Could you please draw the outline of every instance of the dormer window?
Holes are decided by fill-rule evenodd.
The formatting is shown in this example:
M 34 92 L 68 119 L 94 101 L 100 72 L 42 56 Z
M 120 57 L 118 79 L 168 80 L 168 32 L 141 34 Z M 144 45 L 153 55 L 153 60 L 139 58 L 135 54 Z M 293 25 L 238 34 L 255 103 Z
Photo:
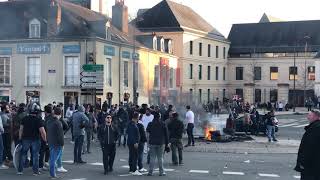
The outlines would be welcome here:
M 106 24 L 106 39 L 109 40 L 110 40 L 110 24 L 109 20 Z
M 171 54 L 172 54 L 173 50 L 172 49 L 172 40 L 169 40 L 168 43 L 168 53 Z
M 165 48 L 164 43 L 164 39 L 162 37 L 160 41 L 160 45 L 161 49 L 160 47 L 161 52 L 164 52 Z
M 157 50 L 157 37 L 155 35 L 153 38 L 153 50 Z
M 40 38 L 41 31 L 40 30 L 40 21 L 36 19 L 32 19 L 29 24 L 29 38 Z

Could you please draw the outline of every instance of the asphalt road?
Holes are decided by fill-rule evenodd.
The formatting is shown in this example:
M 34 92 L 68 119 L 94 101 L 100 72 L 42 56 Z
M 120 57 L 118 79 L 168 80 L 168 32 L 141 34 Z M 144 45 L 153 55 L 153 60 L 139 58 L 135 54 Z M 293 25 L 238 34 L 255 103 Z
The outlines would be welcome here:
M 59 174 L 63 179 L 70 180 L 89 180 L 93 179 L 97 180 L 102 179 L 149 179 L 202 180 L 210 180 L 214 179 L 221 180 L 232 180 L 237 179 L 241 180 L 272 179 L 290 180 L 298 178 L 298 174 L 292 170 L 294 166 L 297 155 L 283 154 L 236 154 L 214 153 L 184 152 L 184 166 L 170 166 L 170 155 L 165 155 L 165 167 L 167 171 L 167 177 L 159 177 L 157 172 L 155 172 L 153 177 L 144 176 L 140 177 L 133 177 L 128 172 L 128 152 L 127 148 L 118 148 L 114 168 L 114 172 L 110 174 L 106 177 L 103 175 L 101 155 L 100 149 L 96 145 L 93 149 L 93 153 L 84 155 L 84 158 L 88 163 L 84 165 L 75 165 L 71 164 L 73 159 L 72 156 L 72 146 L 68 141 L 65 150 L 63 159 L 64 161 L 64 167 L 70 171 L 65 174 Z M 45 171 L 39 176 L 33 177 L 31 169 L 25 169 L 23 176 L 16 175 L 14 168 L 8 170 L 0 170 L 0 180 L 36 180 L 49 179 L 49 173 Z
M 306 115 L 279 115 L 281 116 L 277 116 L 277 117 L 279 121 L 279 131 L 277 134 L 279 138 L 284 139 L 297 140 L 301 140 L 303 133 L 305 132 L 304 127 L 309 124 L 308 119 L 307 121 Z

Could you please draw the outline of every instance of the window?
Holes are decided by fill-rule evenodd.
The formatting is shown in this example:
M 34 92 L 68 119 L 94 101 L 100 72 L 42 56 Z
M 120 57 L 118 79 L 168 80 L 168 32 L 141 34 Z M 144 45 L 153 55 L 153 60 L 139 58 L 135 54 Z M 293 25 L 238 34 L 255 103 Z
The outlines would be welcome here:
M 154 70 L 154 87 L 159 87 L 159 76 L 160 74 L 159 65 L 155 65 Z
M 160 42 L 161 48 L 161 52 L 164 52 L 165 48 L 164 43 L 164 39 L 162 38 Z
M 207 69 L 207 80 L 211 80 L 211 66 L 208 66 Z
M 10 58 L 8 57 L 0 57 L 0 84 L 10 84 L 10 73 L 11 69 L 10 64 Z
M 40 22 L 36 19 L 34 19 L 30 21 L 29 26 L 29 38 L 40 38 Z
M 80 76 L 79 76 L 80 74 L 79 70 L 80 68 L 79 61 L 79 57 L 77 56 L 66 56 L 65 59 L 65 86 L 77 86 L 81 83 L 79 82 Z
M 243 67 L 236 67 L 236 80 L 243 80 L 243 69 L 244 71 Z
M 170 68 L 170 70 L 169 74 L 170 72 L 169 77 L 169 87 L 172 88 L 174 87 L 174 72 L 175 72 L 173 68 Z
M 208 44 L 208 57 L 211 57 L 211 46 L 212 45 Z
M 226 59 L 226 49 L 227 48 L 223 47 L 223 59 Z
M 254 80 L 261 80 L 261 67 L 254 67 Z
M 243 89 L 236 89 L 236 95 L 238 95 L 238 98 L 243 98 Z
M 107 58 L 106 61 L 106 81 L 107 85 L 112 86 L 112 60 L 109 58 Z
M 272 89 L 274 90 L 270 90 L 270 102 L 277 102 L 278 100 L 278 93 L 277 89 Z
M 189 43 L 190 46 L 189 51 L 191 52 L 189 52 L 191 56 L 193 53 L 193 41 L 190 41 L 190 45 Z
M 202 78 L 202 65 L 199 65 L 199 74 L 198 75 L 200 81 Z
M 41 70 L 40 61 L 40 57 L 28 57 L 27 60 L 27 85 L 30 86 L 40 85 L 40 78 Z
M 256 104 L 257 102 L 261 102 L 261 89 L 255 89 L 255 100 Z
M 125 87 L 128 87 L 128 80 L 129 82 L 128 77 L 128 68 L 129 64 L 128 66 L 128 61 L 124 61 L 124 81 L 123 82 Z
M 153 38 L 153 50 L 157 50 L 157 37 L 155 35 Z
M 193 79 L 193 64 L 189 64 L 189 79 Z
M 223 89 L 223 98 L 227 97 L 226 96 L 226 89 Z
M 199 43 L 199 56 L 202 56 L 202 43 Z
M 210 102 L 210 89 L 207 89 L 207 95 L 208 93 L 207 97 L 208 97 L 207 101 Z
M 223 67 L 223 79 L 225 82 L 226 78 L 226 69 L 227 68 Z
M 219 46 L 216 46 L 216 58 L 219 58 Z
M 308 80 L 315 80 L 315 66 L 309 66 L 308 69 Z
M 169 40 L 168 43 L 168 53 L 172 54 L 173 53 L 172 40 Z
M 216 66 L 216 80 L 219 80 L 219 68 L 220 67 Z
M 278 67 L 270 67 L 270 80 L 278 80 Z
M 297 72 L 297 67 L 289 67 L 289 80 L 295 80 L 293 79 L 297 80 L 298 79 Z
M 202 103 L 202 89 L 199 89 L 199 104 Z

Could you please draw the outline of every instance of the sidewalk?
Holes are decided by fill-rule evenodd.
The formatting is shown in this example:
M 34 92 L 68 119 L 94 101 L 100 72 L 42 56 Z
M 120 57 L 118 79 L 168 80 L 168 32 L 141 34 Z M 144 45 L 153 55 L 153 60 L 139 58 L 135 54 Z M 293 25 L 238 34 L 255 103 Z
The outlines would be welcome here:
M 277 139 L 280 141 L 276 142 L 269 143 L 266 137 L 259 137 L 253 136 L 254 140 L 250 141 L 240 142 L 227 142 L 225 143 L 207 142 L 199 140 L 196 142 L 196 146 L 192 147 L 192 146 L 185 148 L 184 147 L 184 151 L 189 152 L 202 152 L 219 153 L 223 153 L 246 154 L 297 154 L 300 142 L 301 141 L 295 140 Z

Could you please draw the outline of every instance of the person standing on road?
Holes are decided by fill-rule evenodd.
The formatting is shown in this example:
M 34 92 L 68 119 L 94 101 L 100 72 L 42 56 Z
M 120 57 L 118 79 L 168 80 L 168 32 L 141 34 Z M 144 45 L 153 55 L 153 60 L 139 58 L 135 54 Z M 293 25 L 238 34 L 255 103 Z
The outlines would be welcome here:
M 82 150 L 84 141 L 85 131 L 85 127 L 89 124 L 89 120 L 87 116 L 85 115 L 83 106 L 79 106 L 77 112 L 73 113 L 72 118 L 74 141 L 75 139 L 74 148 L 74 163 L 78 163 L 82 164 L 86 163 L 86 162 L 82 160 Z
M 11 151 L 12 135 L 12 117 L 10 113 L 9 105 L 7 103 L 3 103 L 5 104 L 2 104 L 1 109 L 0 116 L 2 120 L 4 131 L 4 132 L 2 135 L 4 148 L 3 159 L 5 160 L 12 161 L 13 159 Z
M 320 111 L 318 110 L 313 110 L 308 114 L 307 119 L 308 119 L 310 123 L 309 125 L 305 127 L 306 132 L 304 134 L 301 141 L 298 153 L 297 162 L 295 169 L 297 171 L 301 173 L 301 180 L 319 180 L 320 178 L 319 170 L 320 164 L 320 141 L 319 143 L 320 135 Z
M 219 98 L 216 98 L 215 102 L 214 100 L 214 114 L 218 116 L 219 116 L 220 110 L 220 103 Z
M 108 172 L 112 172 L 113 170 L 113 165 L 116 153 L 116 143 L 119 136 L 118 131 L 115 126 L 112 125 L 112 117 L 111 115 L 107 115 L 105 119 L 105 123 L 101 124 L 100 125 L 98 129 L 98 138 L 100 142 L 103 155 L 104 175 L 108 174 Z
M 40 174 L 39 167 L 39 154 L 41 142 L 40 141 L 40 134 L 43 141 L 47 142 L 46 133 L 44 127 L 44 123 L 39 114 L 41 111 L 39 106 L 35 103 L 31 106 L 30 113 L 30 114 L 23 119 L 20 126 L 19 136 L 19 140 L 22 145 L 22 149 L 20 155 L 20 161 L 18 167 L 18 175 L 22 175 L 23 173 L 23 168 L 25 159 L 30 148 L 31 146 L 32 152 L 31 150 L 32 155 L 33 173 L 34 175 L 38 175 Z
M 172 157 L 172 161 L 173 165 L 183 165 L 183 152 L 182 136 L 184 131 L 184 127 L 183 122 L 178 119 L 178 114 L 177 112 L 173 112 L 172 115 L 172 119 L 169 123 L 168 125 L 169 137 L 169 142 L 171 143 Z M 178 158 L 177 155 L 177 150 L 178 152 Z
M 274 110 L 272 110 L 269 112 L 268 113 L 266 117 L 266 121 L 267 131 L 268 141 L 271 142 L 271 140 L 276 141 L 274 142 L 278 141 L 275 137 L 275 128 L 276 122 L 275 122 L 276 120 L 275 119 Z
M 46 126 L 47 126 L 48 142 L 49 147 L 50 151 L 50 164 L 49 168 L 50 172 L 50 176 L 53 178 L 57 178 L 56 173 L 56 165 L 59 158 L 61 157 L 63 149 L 64 143 L 64 134 L 63 125 L 60 119 L 62 115 L 62 111 L 61 108 L 57 107 L 54 110 L 53 117 L 47 121 Z
M 85 147 L 86 153 L 90 154 L 91 153 L 90 148 L 91 150 L 91 142 L 94 130 L 96 128 L 97 124 L 97 122 L 95 118 L 93 113 L 94 111 L 93 107 L 90 105 L 89 104 L 86 108 L 86 112 L 85 113 L 89 120 L 89 124 L 85 127 L 86 137 L 87 137 L 86 140 L 87 144 L 86 144 L 87 146 Z
M 186 147 L 190 146 L 192 142 L 192 146 L 194 146 L 195 145 L 194 140 L 193 130 L 194 128 L 194 114 L 191 110 L 191 108 L 188 104 L 188 106 L 186 106 L 187 111 L 186 115 L 185 120 L 187 124 L 187 130 L 188 140 L 188 144 L 184 146 Z
M 163 160 L 164 150 L 168 149 L 169 145 L 168 132 L 167 127 L 164 122 L 160 119 L 160 114 L 156 113 L 154 115 L 154 121 L 150 122 L 147 128 L 147 132 L 149 133 L 150 156 L 150 162 L 149 167 L 148 176 L 152 176 L 155 162 L 155 159 L 157 156 L 159 168 L 159 176 L 165 176 L 166 174 L 164 170 L 163 164 Z
M 140 120 L 138 124 L 137 122 L 137 126 L 139 130 L 140 139 L 138 147 L 138 165 L 139 171 L 140 173 L 144 172 L 148 172 L 147 171 L 143 166 L 143 159 L 145 143 L 147 142 L 147 138 L 145 130 L 143 125 Z
M 3 164 L 3 154 L 4 150 L 3 141 L 2 135 L 4 132 L 4 130 L 1 117 L 0 118 L 0 169 L 8 169 L 9 167 Z
M 139 130 L 137 126 L 139 115 L 139 113 L 138 112 L 134 112 L 132 118 L 132 120 L 128 125 L 126 134 L 128 135 L 127 143 L 129 150 L 129 168 L 130 166 L 129 172 L 133 175 L 141 176 L 142 174 L 137 170 L 138 152 L 138 147 L 140 140 L 140 135 Z

